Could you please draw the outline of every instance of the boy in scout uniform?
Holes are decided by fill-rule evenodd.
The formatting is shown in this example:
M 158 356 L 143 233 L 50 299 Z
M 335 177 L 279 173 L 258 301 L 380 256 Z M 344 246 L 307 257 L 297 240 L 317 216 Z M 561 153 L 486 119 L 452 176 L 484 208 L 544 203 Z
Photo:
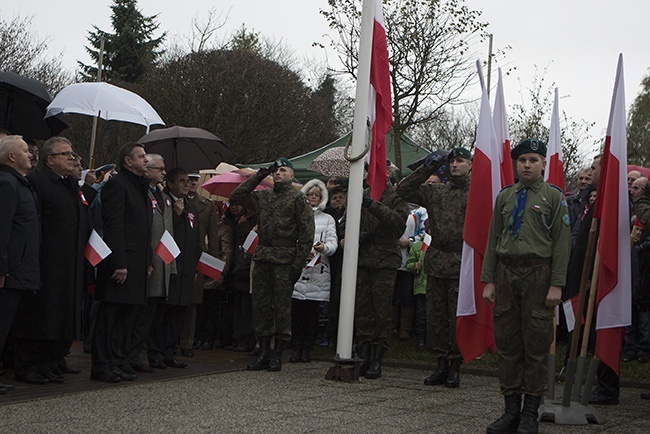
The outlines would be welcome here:
M 481 281 L 485 283 L 483 298 L 494 305 L 494 333 L 500 368 L 499 376 L 501 391 L 505 398 L 505 413 L 487 428 L 487 434 L 516 432 L 521 433 L 538 433 L 538 410 L 547 380 L 547 358 L 553 338 L 554 320 L 554 309 L 561 301 L 570 251 L 570 224 L 566 201 L 561 190 L 544 182 L 542 174 L 546 164 L 546 144 L 538 139 L 525 139 L 511 151 L 511 156 L 516 162 L 519 182 L 503 189 L 497 197 L 492 217 L 481 277 Z M 521 394 L 524 394 L 524 404 L 521 410 Z

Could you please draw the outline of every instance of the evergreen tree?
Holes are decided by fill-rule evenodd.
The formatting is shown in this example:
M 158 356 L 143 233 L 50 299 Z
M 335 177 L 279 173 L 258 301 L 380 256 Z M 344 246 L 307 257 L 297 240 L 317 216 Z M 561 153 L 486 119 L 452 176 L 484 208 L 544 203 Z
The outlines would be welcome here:
M 144 16 L 137 6 L 137 0 L 113 0 L 111 22 L 113 33 L 106 32 L 93 25 L 94 31 L 89 32 L 88 40 L 91 46 L 84 47 L 94 63 L 89 65 L 78 62 L 81 72 L 81 80 L 86 81 L 95 81 L 97 74 L 97 62 L 99 57 L 100 39 L 104 38 L 103 80 L 120 80 L 128 82 L 137 82 L 151 66 L 155 65 L 162 52 L 161 45 L 167 33 L 165 33 L 154 39 L 154 34 L 160 26 L 156 21 L 157 15 L 149 16 Z
M 642 89 L 635 99 L 629 111 L 627 130 L 628 160 L 630 164 L 647 165 L 650 161 L 650 75 L 643 77 L 642 84 Z

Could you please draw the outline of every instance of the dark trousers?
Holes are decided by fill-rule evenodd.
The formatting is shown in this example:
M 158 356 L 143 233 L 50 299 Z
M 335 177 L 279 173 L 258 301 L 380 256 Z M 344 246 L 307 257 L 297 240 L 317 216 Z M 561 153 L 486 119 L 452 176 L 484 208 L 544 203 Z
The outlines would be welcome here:
M 138 306 L 119 303 L 105 302 L 100 302 L 98 307 L 92 345 L 92 372 L 98 372 L 121 366 L 127 362 L 127 346 L 128 336 L 134 324 Z
M 254 346 L 255 344 L 255 337 L 252 324 L 252 295 L 248 292 L 237 290 L 233 290 L 232 294 L 233 312 L 233 344 L 238 344 Z
M 598 365 L 597 370 L 597 386 L 596 390 L 606 396 L 618 399 L 620 390 L 620 379 L 616 372 L 607 365 L 601 361 Z
M 426 335 L 426 325 L 427 327 L 426 318 L 426 294 L 414 294 L 415 304 L 415 330 L 418 340 L 425 341 Z
M 14 349 L 15 374 L 16 379 L 20 379 L 31 373 L 38 373 L 46 377 L 51 372 L 51 368 L 54 361 L 53 355 L 55 352 L 55 344 L 60 341 L 17 338 Z
M 22 291 L 3 288 L 0 291 L 0 354 L 3 352 L 5 343 L 9 334 L 16 313 L 20 302 Z
M 295 348 L 299 348 L 311 350 L 315 341 L 319 323 L 319 314 L 320 302 L 312 300 L 302 300 L 292 299 L 292 339 Z
M 91 351 L 95 323 L 97 311 L 100 303 L 94 299 L 94 294 L 83 294 L 82 301 L 82 328 L 83 350 L 87 353 Z
M 152 362 L 157 359 L 168 360 L 174 358 L 174 351 L 178 344 L 180 338 L 182 323 L 182 319 L 185 312 L 186 306 L 159 304 L 157 308 L 153 324 L 151 328 L 147 342 L 147 353 L 149 361 Z
M 52 342 L 52 348 L 53 352 L 52 356 L 53 360 L 52 370 L 62 370 L 67 367 L 67 363 L 65 357 L 68 353 L 73 344 L 73 340 L 60 340 Z
M 134 311 L 135 317 L 132 328 L 127 336 L 127 341 L 126 345 L 127 351 L 127 360 L 130 365 L 142 365 L 140 354 L 146 343 L 156 315 L 158 305 L 162 298 L 151 297 L 147 299 L 148 305 L 134 306 Z

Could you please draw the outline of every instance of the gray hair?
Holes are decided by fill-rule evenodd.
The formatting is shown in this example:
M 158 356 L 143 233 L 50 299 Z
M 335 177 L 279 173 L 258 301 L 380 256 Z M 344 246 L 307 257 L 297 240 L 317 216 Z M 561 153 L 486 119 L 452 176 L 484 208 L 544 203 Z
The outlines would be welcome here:
M 147 162 L 145 167 L 149 168 L 150 167 L 153 165 L 153 161 L 155 160 L 159 160 L 164 162 L 164 158 L 159 154 L 146 154 L 146 156 Z
M 54 150 L 54 146 L 59 143 L 69 144 L 72 149 L 72 144 L 70 140 L 64 137 L 60 136 L 52 137 L 43 143 L 42 151 L 41 151 L 45 158 L 52 154 Z
M 21 142 L 23 142 L 22 136 L 18 135 L 8 135 L 0 138 L 0 161 L 5 161 L 9 152 L 14 150 Z

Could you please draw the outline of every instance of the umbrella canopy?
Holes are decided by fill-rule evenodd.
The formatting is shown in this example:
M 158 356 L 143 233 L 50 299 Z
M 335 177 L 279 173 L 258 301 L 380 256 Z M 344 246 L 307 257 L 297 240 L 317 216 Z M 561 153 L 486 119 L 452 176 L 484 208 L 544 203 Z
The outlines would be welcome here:
M 333 176 L 345 177 L 349 176 L 350 166 L 350 162 L 344 158 L 344 147 L 335 147 L 326 150 L 317 157 L 309 164 L 308 169 L 330 177 Z
M 220 138 L 209 132 L 199 128 L 190 128 L 178 126 L 169 128 L 154 130 L 142 137 L 138 142 L 142 144 L 147 152 L 162 155 L 166 162 L 167 167 L 182 167 L 187 170 L 197 170 L 216 167 L 223 161 L 233 161 L 234 153 Z
M 232 191 L 248 178 L 245 174 L 234 171 L 214 176 L 200 186 L 210 193 L 222 197 L 229 198 Z M 265 178 L 254 190 L 259 190 L 272 189 L 273 187 L 272 181 L 270 182 Z
M 60 113 L 75 113 L 100 117 L 106 120 L 115 120 L 139 124 L 147 127 L 148 132 L 150 125 L 165 125 L 161 118 L 148 102 L 138 95 L 125 89 L 103 82 L 91 82 L 87 83 L 78 83 L 67 86 L 57 94 L 48 107 L 46 116 L 55 116 Z
M 27 138 L 44 140 L 56 135 L 68 127 L 66 119 L 63 114 L 45 119 L 46 110 L 52 99 L 45 87 L 40 81 L 31 79 L 9 72 L 0 71 L 0 128 L 4 128 L 14 134 L 21 135 Z

